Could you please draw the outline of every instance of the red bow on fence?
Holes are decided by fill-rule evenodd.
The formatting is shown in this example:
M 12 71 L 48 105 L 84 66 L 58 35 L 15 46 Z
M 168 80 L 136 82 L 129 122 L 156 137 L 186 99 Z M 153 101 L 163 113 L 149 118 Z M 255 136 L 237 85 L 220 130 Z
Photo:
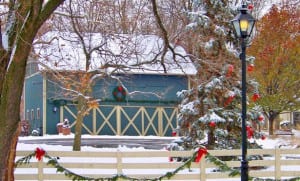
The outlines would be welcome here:
M 195 162 L 199 163 L 202 157 L 208 153 L 206 148 L 199 148 L 197 155 L 195 158 Z
M 36 148 L 35 152 L 35 156 L 38 161 L 40 161 L 45 154 L 45 150 L 44 150 L 41 148 Z

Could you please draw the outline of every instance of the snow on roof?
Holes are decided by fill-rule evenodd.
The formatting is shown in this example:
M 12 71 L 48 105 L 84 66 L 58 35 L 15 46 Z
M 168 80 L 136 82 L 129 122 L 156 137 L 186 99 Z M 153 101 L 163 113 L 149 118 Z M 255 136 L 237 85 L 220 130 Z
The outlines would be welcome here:
M 175 54 L 168 50 L 163 59 L 163 65 L 161 62 L 163 55 L 163 40 L 157 36 L 153 35 L 116 35 L 102 36 L 98 33 L 88 34 L 83 37 L 87 51 L 94 50 L 91 56 L 91 63 L 89 69 L 90 70 L 104 69 L 109 72 L 126 73 L 151 74 L 181 74 L 195 75 L 197 70 L 194 65 L 188 57 L 184 49 L 180 46 L 171 45 L 174 50 Z M 86 58 L 83 49 L 83 45 L 81 45 L 75 33 L 65 32 L 53 32 L 53 31 L 45 34 L 34 41 L 34 53 L 37 55 L 40 62 L 48 66 L 52 69 L 61 70 L 85 70 L 85 62 Z

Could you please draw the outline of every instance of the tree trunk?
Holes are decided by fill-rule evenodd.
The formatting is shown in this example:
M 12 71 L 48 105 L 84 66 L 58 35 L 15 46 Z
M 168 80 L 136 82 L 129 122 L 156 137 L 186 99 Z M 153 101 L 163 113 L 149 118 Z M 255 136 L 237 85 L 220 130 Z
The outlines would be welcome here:
M 269 135 L 274 135 L 274 119 L 269 119 Z
M 82 126 L 85 113 L 86 115 L 87 102 L 83 96 L 79 96 L 78 98 L 77 113 L 77 117 L 75 127 L 75 135 L 73 145 L 73 151 L 80 151 L 81 149 L 81 144 Z
M 23 50 L 16 50 L 14 56 L 13 60 L 2 84 L 3 88 L 1 92 L 0 113 L 0 149 L 0 176 L 1 180 L 9 180 L 9 178 L 13 172 L 9 166 L 13 158 L 9 157 L 15 154 L 11 152 L 11 148 L 15 147 L 13 140 L 16 135 L 16 130 L 18 129 L 20 117 L 20 105 L 24 79 L 25 75 L 26 64 L 27 58 L 31 49 L 31 45 L 23 45 Z
M 12 181 L 14 181 L 14 174 L 15 160 L 16 152 L 16 148 L 18 141 L 18 137 L 20 133 L 20 129 L 19 128 L 21 127 L 19 127 L 14 135 L 14 136 L 11 142 L 12 142 L 9 155 L 8 159 L 7 168 L 8 168 L 6 174 L 7 180 Z
M 82 116 L 78 114 L 77 113 L 77 117 L 75 127 L 75 134 L 73 146 L 73 151 L 80 151 L 81 149 L 81 140 L 82 130 L 83 116 Z
M 23 88 L 23 83 L 24 83 L 27 60 L 32 47 L 32 43 L 37 32 L 41 26 L 53 12 L 64 0 L 49 0 L 43 4 L 39 1 L 29 1 L 25 3 L 18 1 L 9 1 L 9 7 L 7 23 L 7 44 L 8 48 L 5 50 L 1 40 L 0 43 L 0 66 L 1 64 L 0 73 L 0 178 L 2 181 L 13 180 L 13 173 L 12 162 L 14 162 L 16 144 L 17 142 L 17 134 L 16 130 L 18 129 L 20 120 L 20 105 Z M 2 37 L 2 33 L 0 33 L 0 37 Z
M 279 114 L 280 113 L 272 110 L 268 112 L 269 126 L 269 135 L 274 135 L 274 122 L 276 118 Z
M 208 134 L 208 143 L 207 148 L 210 149 L 214 149 L 215 145 L 215 137 L 213 129 L 209 129 Z

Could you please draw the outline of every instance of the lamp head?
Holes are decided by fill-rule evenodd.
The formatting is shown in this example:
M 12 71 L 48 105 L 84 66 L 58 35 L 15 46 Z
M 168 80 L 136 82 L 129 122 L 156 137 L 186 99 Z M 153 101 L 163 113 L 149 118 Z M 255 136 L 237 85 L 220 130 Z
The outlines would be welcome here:
M 240 12 L 231 22 L 234 28 L 235 34 L 237 38 L 246 38 L 250 36 L 254 27 L 255 21 L 256 21 L 251 14 L 248 13 L 248 9 L 247 9 L 246 5 L 242 5 L 242 9 L 241 7 Z

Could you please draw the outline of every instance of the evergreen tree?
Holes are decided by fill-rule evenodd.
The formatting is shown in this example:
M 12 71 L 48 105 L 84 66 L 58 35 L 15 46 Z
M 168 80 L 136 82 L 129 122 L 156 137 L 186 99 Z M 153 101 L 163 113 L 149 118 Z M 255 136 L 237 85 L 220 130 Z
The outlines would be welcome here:
M 195 81 L 195 85 L 192 89 L 179 92 L 178 95 L 182 100 L 179 109 L 179 131 L 182 136 L 183 142 L 183 149 L 191 149 L 200 144 L 205 146 L 209 149 L 233 149 L 240 148 L 241 142 L 241 85 L 238 68 L 234 68 L 239 66 L 239 62 L 237 58 L 239 54 L 236 47 L 237 44 L 234 39 L 229 22 L 237 12 L 230 8 L 234 6 L 227 1 L 211 0 L 213 1 L 194 1 L 193 7 L 193 11 L 187 13 L 192 22 L 188 25 L 189 31 L 196 31 L 200 33 L 199 38 L 199 45 L 198 58 L 195 62 L 199 65 L 199 71 L 198 80 Z M 264 121 L 260 107 L 248 107 L 247 118 L 247 132 L 248 138 L 260 138 L 264 139 L 264 135 L 258 132 Z M 254 102 L 259 98 L 258 89 L 258 84 L 253 80 L 248 80 L 248 94 L 251 93 L 252 99 L 247 102 Z M 253 63 L 253 59 L 247 58 L 250 70 Z
M 236 149 L 240 148 L 241 142 L 241 98 L 240 81 L 237 81 L 232 70 L 232 65 L 227 65 L 226 67 L 219 76 L 215 76 L 206 82 L 204 82 L 189 90 L 185 90 L 178 92 L 178 96 L 182 98 L 182 102 L 179 108 L 180 112 L 179 117 L 180 134 L 186 143 L 184 145 L 185 149 L 191 149 L 200 144 L 204 145 L 209 149 Z M 256 107 L 248 107 L 247 118 L 247 132 L 248 138 L 260 138 L 264 139 L 264 135 L 258 131 L 264 123 L 264 118 L 262 115 L 260 107 L 254 106 Z M 257 83 L 251 79 L 248 83 L 249 92 L 256 92 Z M 254 93 L 251 100 L 247 100 L 250 102 L 256 101 L 258 94 Z

